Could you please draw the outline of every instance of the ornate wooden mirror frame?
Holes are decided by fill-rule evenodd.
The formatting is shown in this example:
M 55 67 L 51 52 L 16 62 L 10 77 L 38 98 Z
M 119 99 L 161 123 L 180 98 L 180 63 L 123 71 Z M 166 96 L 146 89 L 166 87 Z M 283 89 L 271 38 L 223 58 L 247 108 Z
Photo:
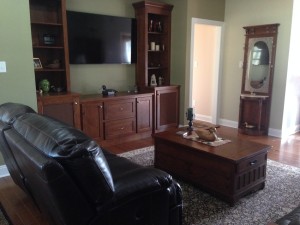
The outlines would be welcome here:
M 244 53 L 243 73 L 242 86 L 241 94 L 264 95 L 270 97 L 272 93 L 272 88 L 274 69 L 276 49 L 277 36 L 278 28 L 279 24 L 270 24 L 266 25 L 249 26 L 244 27 L 246 34 Z

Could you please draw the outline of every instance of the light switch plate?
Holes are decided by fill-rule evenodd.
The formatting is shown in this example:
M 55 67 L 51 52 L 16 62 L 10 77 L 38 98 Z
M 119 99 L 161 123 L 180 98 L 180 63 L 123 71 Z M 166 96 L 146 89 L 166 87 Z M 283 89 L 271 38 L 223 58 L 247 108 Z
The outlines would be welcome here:
M 0 61 L 0 73 L 6 73 L 7 72 L 6 67 L 6 62 L 4 61 Z

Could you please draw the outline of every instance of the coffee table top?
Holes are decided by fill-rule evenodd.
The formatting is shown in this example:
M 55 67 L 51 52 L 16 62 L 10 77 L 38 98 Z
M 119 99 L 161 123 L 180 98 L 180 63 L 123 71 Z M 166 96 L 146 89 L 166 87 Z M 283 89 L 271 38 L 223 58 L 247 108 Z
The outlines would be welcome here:
M 231 140 L 231 142 L 215 147 L 211 146 L 195 141 L 184 138 L 180 135 L 176 134 L 176 131 L 172 130 L 173 131 L 167 131 L 155 134 L 154 136 L 155 140 L 163 140 L 178 144 L 178 145 L 187 146 L 194 151 L 200 151 L 203 153 L 212 154 L 215 156 L 225 158 L 230 160 L 237 161 L 254 156 L 263 152 L 269 151 L 271 148 L 271 146 L 258 143 L 241 139 L 237 137 L 231 137 L 220 135 L 223 139 L 224 138 Z

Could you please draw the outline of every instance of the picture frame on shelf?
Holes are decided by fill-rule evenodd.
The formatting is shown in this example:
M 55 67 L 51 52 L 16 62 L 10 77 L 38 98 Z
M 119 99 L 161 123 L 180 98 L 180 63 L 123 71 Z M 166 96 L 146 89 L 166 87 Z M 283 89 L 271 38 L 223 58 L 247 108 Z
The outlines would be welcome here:
M 34 69 L 42 69 L 43 67 L 41 62 L 39 58 L 33 58 Z

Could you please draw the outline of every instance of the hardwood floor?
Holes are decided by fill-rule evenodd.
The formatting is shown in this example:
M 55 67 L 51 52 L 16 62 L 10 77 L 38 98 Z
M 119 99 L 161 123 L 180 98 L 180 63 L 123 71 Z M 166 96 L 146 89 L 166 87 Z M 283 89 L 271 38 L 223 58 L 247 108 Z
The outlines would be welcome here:
M 5 209 L 11 220 L 14 225 L 50 225 L 51 223 L 42 215 L 34 204 L 20 188 L 15 185 L 10 177 L 0 178 L 0 201 Z M 300 168 L 300 133 L 291 136 L 286 140 L 282 140 L 278 138 L 267 136 L 250 136 L 239 134 L 236 128 L 221 127 L 218 131 L 218 135 L 237 136 L 243 139 L 257 142 L 270 145 L 273 147 L 268 154 L 268 158 L 282 163 L 298 167 Z M 141 140 L 108 147 L 107 149 L 114 153 L 119 153 L 129 151 L 135 149 L 153 145 L 153 139 L 151 138 Z

